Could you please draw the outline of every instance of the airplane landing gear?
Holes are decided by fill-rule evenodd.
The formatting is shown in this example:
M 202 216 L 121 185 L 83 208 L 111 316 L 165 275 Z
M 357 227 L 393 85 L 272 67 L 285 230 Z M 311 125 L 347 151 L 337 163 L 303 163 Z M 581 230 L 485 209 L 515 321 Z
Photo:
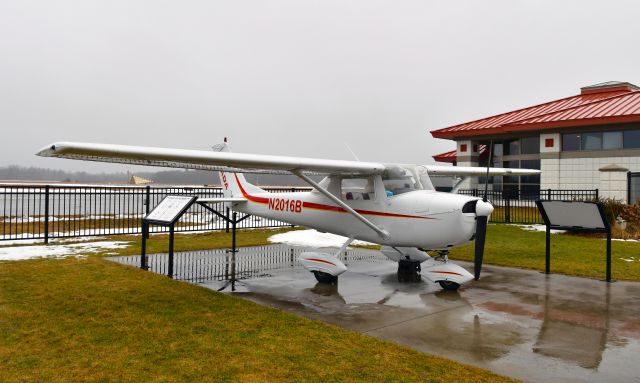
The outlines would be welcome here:
M 331 274 L 319 271 L 313 271 L 313 273 L 317 281 L 321 283 L 325 283 L 334 285 L 337 284 L 338 280 L 338 276 L 331 275 Z
M 417 282 L 421 281 L 421 264 L 419 261 L 411 260 L 398 260 L 398 269 L 397 273 L 399 282 Z
M 460 286 L 461 285 L 455 282 L 442 280 L 440 281 L 438 281 L 438 282 L 442 289 L 449 291 L 457 291 Z

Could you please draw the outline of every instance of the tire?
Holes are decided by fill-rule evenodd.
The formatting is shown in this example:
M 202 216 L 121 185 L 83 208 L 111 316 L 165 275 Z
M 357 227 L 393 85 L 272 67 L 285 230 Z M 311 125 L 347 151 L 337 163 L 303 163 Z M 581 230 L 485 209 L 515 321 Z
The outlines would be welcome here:
M 438 281 L 442 289 L 449 291 L 457 291 L 460 286 L 460 284 L 450 281 Z
M 333 284 L 337 283 L 338 279 L 338 277 L 324 272 L 318 271 L 313 271 L 315 277 L 318 282 L 323 283 Z

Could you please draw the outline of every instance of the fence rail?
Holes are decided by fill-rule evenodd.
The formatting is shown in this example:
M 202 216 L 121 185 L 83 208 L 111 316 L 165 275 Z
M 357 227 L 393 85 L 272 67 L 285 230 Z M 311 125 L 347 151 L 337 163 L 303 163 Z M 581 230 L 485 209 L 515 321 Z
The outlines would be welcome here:
M 182 187 L 35 185 L 0 184 L 0 241 L 26 239 L 47 241 L 51 238 L 67 238 L 83 236 L 97 236 L 121 234 L 141 234 L 141 219 L 168 194 L 195 195 L 205 198 L 223 197 L 222 189 L 215 187 Z M 589 200 L 598 198 L 598 190 L 556 190 L 548 189 L 533 193 L 489 191 L 488 198 L 495 208 L 490 222 L 503 223 L 542 223 L 542 219 L 535 205 L 535 199 L 568 200 Z M 229 228 L 225 222 L 196 203 L 184 216 L 175 227 L 177 232 L 223 230 Z M 239 228 L 266 228 L 287 226 L 283 222 L 253 216 L 239 224 Z M 297 192 L 310 190 L 310 188 L 295 187 L 291 188 L 264 188 L 271 192 Z M 459 190 L 459 194 L 481 196 L 483 191 L 478 189 Z M 168 228 L 153 226 L 152 232 L 166 232 Z M 223 204 L 214 204 L 217 210 L 222 211 Z
M 488 191 L 487 196 L 489 201 L 494 207 L 494 211 L 490 218 L 490 222 L 496 223 L 535 224 L 542 224 L 543 220 L 536 206 L 535 201 L 539 199 L 546 200 L 570 200 L 583 201 L 596 200 L 600 197 L 598 189 L 582 190 L 570 190 L 542 189 L 538 191 Z M 482 197 L 485 190 L 480 189 L 465 189 L 457 191 L 459 194 Z
M 84 236 L 97 236 L 123 234 L 141 234 L 141 219 L 167 195 L 194 195 L 204 198 L 214 198 L 223 196 L 222 190 L 217 187 L 166 187 L 112 186 L 6 185 L 0 184 L 0 240 L 41 239 L 46 242 L 51 238 L 66 238 Z M 195 203 L 176 225 L 176 232 L 221 230 L 228 229 L 227 223 Z M 259 228 L 280 227 L 288 225 L 279 221 L 253 216 L 239 224 L 239 228 Z M 264 188 L 271 192 L 292 192 L 307 191 L 311 188 Z M 153 226 L 151 232 L 166 232 L 169 228 Z M 213 204 L 215 210 L 224 211 L 223 203 Z

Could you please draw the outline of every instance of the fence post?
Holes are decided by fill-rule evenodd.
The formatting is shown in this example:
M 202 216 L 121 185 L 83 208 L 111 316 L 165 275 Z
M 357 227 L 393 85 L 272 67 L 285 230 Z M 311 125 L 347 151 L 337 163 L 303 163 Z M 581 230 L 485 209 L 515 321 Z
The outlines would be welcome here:
M 49 204 L 50 186 L 46 184 L 45 189 L 45 204 L 44 231 L 44 243 L 47 244 L 49 243 Z
M 145 216 L 149 214 L 150 210 L 150 187 L 148 184 L 145 188 Z M 146 233 L 143 230 L 143 236 L 145 236 L 145 238 L 149 238 L 149 230 L 147 230 Z
M 551 200 L 551 191 L 550 187 L 547 191 L 547 199 L 550 200 Z
M 599 200 L 599 189 L 596 188 L 595 191 L 596 196 L 596 200 Z
M 225 232 L 228 233 L 229 233 L 229 226 L 230 212 L 230 208 L 228 207 L 226 207 L 226 217 L 227 219 L 225 221 Z
M 148 184 L 145 188 L 145 211 L 146 215 L 148 215 L 150 211 L 150 187 Z
M 505 218 L 506 224 L 510 224 L 510 202 L 510 198 L 507 198 L 505 201 Z

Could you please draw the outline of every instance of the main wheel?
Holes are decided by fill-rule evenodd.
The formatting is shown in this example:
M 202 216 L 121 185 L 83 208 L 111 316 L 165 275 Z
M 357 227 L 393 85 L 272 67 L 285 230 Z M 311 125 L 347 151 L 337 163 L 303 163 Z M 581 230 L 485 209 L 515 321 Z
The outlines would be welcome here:
M 324 272 L 318 271 L 313 271 L 315 277 L 318 282 L 322 283 L 326 283 L 333 284 L 337 283 L 338 277 Z
M 450 281 L 438 281 L 442 289 L 450 291 L 454 291 L 458 289 L 460 286 L 460 284 Z

